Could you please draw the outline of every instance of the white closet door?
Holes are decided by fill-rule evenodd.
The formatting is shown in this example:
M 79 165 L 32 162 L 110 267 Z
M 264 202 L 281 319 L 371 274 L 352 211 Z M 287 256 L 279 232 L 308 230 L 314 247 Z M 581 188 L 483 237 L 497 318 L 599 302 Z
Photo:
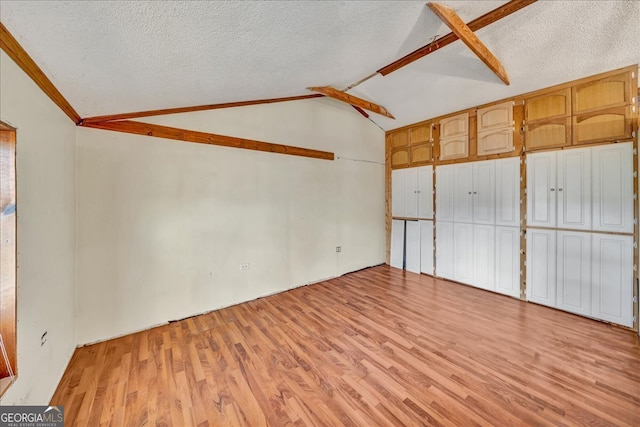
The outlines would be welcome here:
M 405 220 L 392 220 L 391 239 L 390 264 L 391 266 L 396 268 L 403 269 L 404 267 L 404 254 L 405 232 Z
M 437 221 L 453 221 L 454 217 L 454 165 L 448 165 L 444 166 L 436 166 L 436 217 Z
M 495 193 L 496 203 L 495 221 L 496 225 L 518 227 L 520 226 L 520 158 L 515 157 L 511 158 L 501 159 L 495 161 Z
M 474 275 L 473 262 L 473 251 L 474 247 L 473 242 L 473 225 L 465 223 L 454 223 L 454 260 L 453 264 L 454 268 L 454 280 L 467 284 L 473 284 Z
M 454 215 L 454 222 L 460 222 L 471 223 L 473 220 L 473 163 L 463 163 L 461 164 L 454 165 L 454 201 L 453 205 Z
M 557 227 L 584 230 L 591 230 L 591 148 L 576 149 L 564 150 L 557 152 L 557 194 Z
M 557 308 L 567 311 L 587 316 L 591 315 L 591 234 L 582 232 L 558 231 L 556 236 L 557 242 L 557 273 L 556 277 L 557 295 Z
M 418 218 L 418 177 L 417 168 L 408 168 L 403 170 L 405 175 L 404 182 L 404 190 L 405 194 L 404 199 L 405 202 L 404 217 L 413 218 Z
M 404 169 L 397 169 L 392 171 L 391 177 L 392 187 L 392 216 L 397 217 L 403 217 L 405 208 L 404 209 L 405 201 L 405 176 Z
M 527 224 L 530 226 L 556 227 L 556 152 L 542 152 L 544 153 L 527 154 Z
M 453 228 L 454 224 L 451 222 L 447 222 L 437 221 L 436 226 L 436 275 L 443 278 L 454 279 L 454 272 L 453 268 L 454 264 L 454 232 Z
M 423 166 L 418 168 L 417 167 L 418 197 L 418 217 L 422 219 L 433 219 L 433 166 Z
M 472 284 L 477 287 L 488 290 L 495 290 L 495 276 L 494 272 L 495 262 L 495 227 L 488 225 L 473 225 L 473 280 Z
M 434 253 L 433 249 L 434 243 L 433 241 L 434 233 L 433 221 L 420 221 L 420 271 L 425 274 L 434 275 Z
M 520 296 L 520 229 L 513 227 L 496 227 L 495 275 L 495 291 L 504 294 L 517 298 L 521 297 Z
M 592 233 L 592 306 L 591 315 L 596 318 L 616 323 L 629 327 L 633 326 L 633 236 L 612 235 Z
M 472 177 L 473 207 L 473 222 L 477 224 L 495 224 L 495 160 L 489 160 L 472 163 L 473 169 Z
M 633 233 L 633 148 L 631 142 L 605 145 L 592 148 L 592 163 L 593 171 L 592 187 L 593 209 L 593 229 L 597 231 L 625 232 Z
M 556 306 L 556 230 L 529 229 L 527 232 L 527 242 L 526 271 L 527 280 L 526 284 L 528 300 L 534 302 L 554 307 Z
M 421 238 L 420 225 L 418 221 L 406 221 L 406 235 L 405 258 L 405 270 L 415 273 L 420 273 L 421 267 Z

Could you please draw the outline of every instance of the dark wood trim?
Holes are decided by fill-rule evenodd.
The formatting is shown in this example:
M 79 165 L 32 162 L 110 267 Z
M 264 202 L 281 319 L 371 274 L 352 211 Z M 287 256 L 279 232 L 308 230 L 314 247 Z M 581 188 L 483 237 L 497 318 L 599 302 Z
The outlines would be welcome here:
M 81 124 L 89 124 L 94 123 L 145 117 L 171 114 L 192 112 L 219 109 L 245 106 L 274 103 L 325 97 L 321 94 L 311 94 L 306 95 L 266 99 L 234 102 L 194 106 L 172 108 L 134 112 L 118 114 L 88 117 L 81 120 Z
M 125 120 L 123 121 L 116 121 L 82 124 L 80 126 L 126 133 L 156 137 L 188 142 L 230 147 L 307 157 L 328 160 L 334 160 L 334 153 L 291 146 L 208 133 L 139 122 Z
M 308 87 L 307 89 L 324 94 L 325 95 L 332 98 L 352 105 L 390 118 L 395 119 L 393 115 L 384 107 L 367 100 L 365 100 L 328 86 L 324 86 L 320 87 Z
M 477 36 L 464 22 L 455 11 L 436 2 L 430 2 L 426 4 L 453 32 L 472 52 L 507 85 L 509 85 L 509 79 L 505 69 L 501 63 Z
M 453 32 L 452 32 L 435 40 L 429 44 L 422 47 L 378 70 L 378 73 L 385 76 L 447 45 L 459 39 Z M 537 0 L 513 0 L 475 19 L 467 24 L 472 31 L 476 31 L 497 21 L 535 2 Z
M 25 72 L 56 105 L 76 124 L 80 122 L 80 116 L 28 54 L 6 28 L 1 22 L 0 24 L 0 48 L 5 51 L 10 58 Z
M 369 114 L 367 113 L 361 108 L 354 105 L 352 105 L 353 108 L 360 113 L 363 117 L 368 118 L 369 118 Z

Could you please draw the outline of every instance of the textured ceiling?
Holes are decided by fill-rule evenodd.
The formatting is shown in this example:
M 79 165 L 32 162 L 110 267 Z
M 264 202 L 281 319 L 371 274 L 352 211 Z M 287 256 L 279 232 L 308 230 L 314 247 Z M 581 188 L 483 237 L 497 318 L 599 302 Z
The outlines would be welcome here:
M 156 109 L 307 94 L 307 86 L 331 85 L 341 89 L 429 42 L 434 36 L 449 33 L 448 28 L 425 6 L 426 1 L 207 2 L 79 1 L 0 1 L 0 19 L 82 117 Z M 385 106 L 398 120 L 391 120 L 374 114 L 370 117 L 387 130 L 428 118 L 535 89 L 640 62 L 638 27 L 640 20 L 640 1 L 540 1 L 476 33 L 502 62 L 510 76 L 511 86 L 505 86 L 459 41 L 385 77 L 378 75 L 349 92 Z M 467 22 L 501 5 L 504 1 L 445 1 L 439 2 L 453 9 Z

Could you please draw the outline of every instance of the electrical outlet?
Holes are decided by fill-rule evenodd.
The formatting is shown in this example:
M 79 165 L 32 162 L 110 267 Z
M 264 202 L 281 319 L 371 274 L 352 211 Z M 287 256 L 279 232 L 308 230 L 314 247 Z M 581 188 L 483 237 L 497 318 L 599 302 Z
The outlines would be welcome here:
M 41 346 L 42 346 L 46 343 L 47 339 L 46 337 L 48 332 L 49 331 L 45 331 L 41 336 Z
M 245 271 L 250 269 L 250 264 L 248 263 L 243 263 L 245 264 L 240 264 L 240 271 Z
M 341 252 L 341 246 L 336 246 L 336 252 L 339 253 Z

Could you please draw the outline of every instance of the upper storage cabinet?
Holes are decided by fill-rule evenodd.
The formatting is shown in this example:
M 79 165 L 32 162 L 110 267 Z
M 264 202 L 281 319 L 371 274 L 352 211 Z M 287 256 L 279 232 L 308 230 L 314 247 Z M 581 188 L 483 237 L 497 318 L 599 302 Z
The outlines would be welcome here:
M 469 113 L 463 113 L 457 115 L 444 118 L 439 121 L 440 129 L 440 136 L 439 141 L 440 153 L 439 160 L 443 161 L 464 158 L 468 157 L 469 153 Z
M 505 153 L 514 151 L 513 135 L 514 131 L 513 114 L 513 102 L 509 101 L 503 103 L 477 109 L 477 156 Z
M 567 117 L 571 115 L 571 88 L 565 88 L 544 94 L 531 97 L 525 99 L 525 117 L 526 123 L 542 121 L 548 121 L 553 119 Z
M 390 148 L 395 149 L 409 146 L 409 136 L 408 132 L 405 128 L 404 130 L 396 131 L 388 135 Z
M 526 146 L 527 150 L 533 150 L 560 147 L 571 145 L 571 87 L 562 89 L 530 97 L 525 99 L 525 116 Z
M 636 77 L 634 72 L 624 72 L 577 85 L 572 87 L 573 109 L 573 114 L 576 115 L 614 107 L 619 107 L 631 104 L 634 97 L 633 89 L 637 87 L 632 80 Z
M 391 165 L 393 169 L 403 168 L 411 166 L 418 166 L 433 163 L 432 121 L 427 123 L 422 123 L 406 128 L 388 133 L 388 146 L 391 151 L 390 157 Z

